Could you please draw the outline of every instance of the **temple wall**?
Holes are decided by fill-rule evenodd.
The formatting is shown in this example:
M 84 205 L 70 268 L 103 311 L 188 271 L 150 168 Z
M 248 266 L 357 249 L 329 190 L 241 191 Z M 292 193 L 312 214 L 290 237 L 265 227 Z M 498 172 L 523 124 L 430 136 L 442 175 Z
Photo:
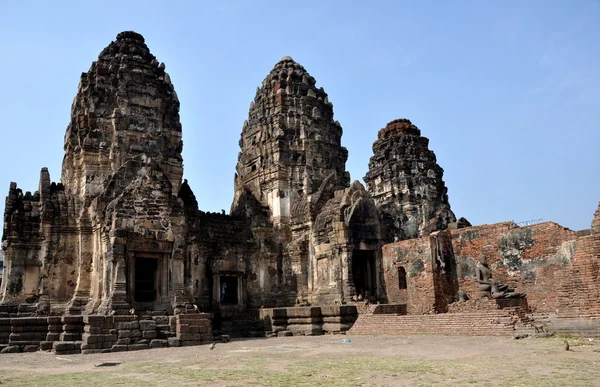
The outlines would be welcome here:
M 600 301 L 599 262 L 600 247 L 597 234 L 584 236 L 552 222 L 547 222 L 525 227 L 518 227 L 513 223 L 503 223 L 465 228 L 451 231 L 452 245 L 458 279 L 459 289 L 466 292 L 469 297 L 476 298 L 478 285 L 475 276 L 476 264 L 485 256 L 495 279 L 527 294 L 528 308 L 531 312 L 568 314 L 582 316 L 600 314 Z M 432 252 L 429 238 L 421 238 L 384 245 L 383 250 L 384 274 L 389 303 L 407 303 L 408 314 L 425 313 L 433 310 L 430 306 L 434 300 L 435 288 L 431 270 Z M 407 273 L 407 290 L 399 290 L 398 267 L 404 265 Z
M 78 271 L 79 257 L 81 250 L 79 244 L 79 235 L 73 230 L 63 231 L 61 228 L 52 226 L 48 231 L 43 260 L 44 264 L 42 269 L 44 274 L 43 285 L 43 290 L 44 294 L 50 295 L 52 304 L 63 304 L 69 301 L 73 296 L 78 280 Z
M 476 265 L 482 256 L 486 257 L 494 279 L 507 284 L 520 292 L 526 293 L 531 311 L 552 312 L 556 310 L 556 294 L 560 286 L 559 273 L 569 266 L 577 249 L 577 233 L 552 222 L 547 222 L 525 227 L 518 227 L 513 223 L 508 222 L 491 225 L 486 225 L 452 230 L 452 239 L 460 288 L 473 298 L 477 293 L 477 282 L 475 276 Z
M 512 336 L 521 322 L 518 314 L 505 310 L 464 313 L 452 313 L 417 315 L 361 314 L 348 333 L 353 334 L 424 334 L 449 335 L 496 336 Z
M 435 295 L 431 242 L 429 237 L 414 239 L 383 245 L 383 274 L 388 303 L 393 304 L 406 304 L 407 314 L 420 314 L 433 313 L 436 308 Z M 401 285 L 403 282 L 401 278 L 405 273 L 405 286 Z
M 560 286 L 557 290 L 556 297 L 556 309 L 559 316 L 570 317 L 582 317 L 594 316 L 600 319 L 600 233 L 596 233 L 582 237 L 577 240 L 577 245 L 575 254 L 570 265 L 568 266 L 557 275 Z M 596 329 L 600 332 L 600 327 Z

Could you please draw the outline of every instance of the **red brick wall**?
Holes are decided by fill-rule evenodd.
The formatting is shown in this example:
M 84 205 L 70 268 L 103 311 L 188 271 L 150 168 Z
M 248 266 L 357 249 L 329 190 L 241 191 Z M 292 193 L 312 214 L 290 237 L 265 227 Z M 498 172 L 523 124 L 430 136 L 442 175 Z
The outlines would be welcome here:
M 474 299 L 463 302 L 455 302 L 449 305 L 448 308 L 448 313 L 465 313 L 494 311 L 500 309 L 510 309 L 514 310 L 519 309 L 524 312 L 528 310 L 527 302 L 526 298 L 489 299 L 485 298 L 481 299 Z
M 404 316 L 392 315 L 360 315 L 348 333 L 352 334 L 404 334 L 417 334 L 430 333 L 444 335 L 462 335 L 503 336 L 512 335 L 519 320 L 518 316 L 499 310 L 500 311 L 464 313 L 450 313 L 423 315 L 408 315 Z
M 552 312 L 556 310 L 556 294 L 559 281 L 556 275 L 568 265 L 576 248 L 577 233 L 552 222 L 548 222 L 526 227 L 517 227 L 514 223 L 506 222 L 493 225 L 486 225 L 461 229 L 452 231 L 454 252 L 459 274 L 459 287 L 472 297 L 477 294 L 477 283 L 474 276 L 475 263 L 485 256 L 495 279 L 527 294 L 530 308 L 534 311 L 543 312 Z
M 525 227 L 519 227 L 511 222 L 465 228 L 451 231 L 451 245 L 455 262 L 459 288 L 472 298 L 476 298 L 478 285 L 475 276 L 476 264 L 485 256 L 495 279 L 527 294 L 528 307 L 532 312 L 551 313 L 574 317 L 600 316 L 600 204 L 589 232 L 575 232 L 552 222 L 547 222 Z M 439 270 L 439 243 L 435 246 L 435 238 L 428 237 L 384 245 L 383 250 L 384 279 L 389 303 L 406 303 L 408 315 L 444 312 L 434 302 L 442 300 L 444 296 L 450 301 L 455 291 L 450 281 L 443 283 Z M 405 267 L 407 274 L 407 290 L 401 291 L 398 286 L 398 266 Z
M 571 265 L 561 272 L 558 276 L 558 282 L 560 285 L 557 292 L 557 311 L 559 315 L 568 316 L 600 316 L 600 234 L 593 234 L 578 239 L 576 252 Z
M 433 280 L 431 257 L 431 246 L 429 238 L 422 238 L 398 242 L 383 246 L 383 260 L 384 282 L 389 304 L 400 303 L 407 303 L 407 314 L 416 314 L 433 313 L 435 309 L 435 292 Z M 406 270 L 407 289 L 403 291 L 399 289 L 398 269 L 401 265 Z

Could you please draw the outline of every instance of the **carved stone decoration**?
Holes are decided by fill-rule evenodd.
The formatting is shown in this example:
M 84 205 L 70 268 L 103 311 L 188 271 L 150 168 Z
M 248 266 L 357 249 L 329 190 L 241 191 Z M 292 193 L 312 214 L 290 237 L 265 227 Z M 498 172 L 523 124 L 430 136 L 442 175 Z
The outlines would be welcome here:
M 447 189 L 443 180 L 443 169 L 437 164 L 435 154 L 428 148 L 429 140 L 421 135 L 420 130 L 407 119 L 398 119 L 388 123 L 386 127 L 379 131 L 377 140 L 373 145 L 374 154 L 370 159 L 369 170 L 364 179 L 368 190 L 383 215 L 388 234 L 387 238 L 391 241 L 423 237 L 434 231 L 446 229 L 450 223 L 456 222 L 456 218 L 448 203 Z

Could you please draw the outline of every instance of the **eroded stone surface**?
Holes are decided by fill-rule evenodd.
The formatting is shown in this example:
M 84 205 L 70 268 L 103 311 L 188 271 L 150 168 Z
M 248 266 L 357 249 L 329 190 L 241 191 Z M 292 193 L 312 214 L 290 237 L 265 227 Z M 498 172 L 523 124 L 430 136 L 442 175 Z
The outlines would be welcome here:
M 364 177 L 368 190 L 383 214 L 391 238 L 401 240 L 425 236 L 434 231 L 445 229 L 456 220 L 448 201 L 447 189 L 443 180 L 443 170 L 437 163 L 435 155 L 428 147 L 429 140 L 421 135 L 420 130 L 407 119 L 398 119 L 388 123 L 386 127 L 380 130 L 373 146 L 374 155 L 370 159 L 368 174 Z

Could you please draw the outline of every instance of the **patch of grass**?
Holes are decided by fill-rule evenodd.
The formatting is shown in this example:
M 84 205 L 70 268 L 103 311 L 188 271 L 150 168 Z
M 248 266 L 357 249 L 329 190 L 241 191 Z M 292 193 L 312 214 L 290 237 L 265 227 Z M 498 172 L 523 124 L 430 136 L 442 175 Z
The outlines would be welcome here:
M 426 385 L 447 386 L 470 385 L 543 386 L 567 385 L 572 386 L 586 386 L 598 384 L 600 378 L 599 357 L 589 352 L 600 352 L 600 349 L 579 349 L 578 353 L 565 352 L 562 348 L 562 340 L 554 338 L 549 341 L 532 341 L 527 344 L 506 344 L 519 349 L 512 352 L 499 351 L 465 357 L 455 360 L 432 360 L 410 357 L 404 354 L 380 355 L 378 351 L 368 357 L 350 346 L 347 351 L 328 352 L 324 351 L 312 354 L 305 349 L 288 347 L 289 351 L 274 351 L 270 348 L 255 348 L 245 352 L 236 351 L 203 353 L 198 352 L 175 362 L 159 359 L 148 361 L 128 362 L 108 370 L 72 371 L 59 374 L 44 374 L 39 371 L 28 372 L 10 370 L 0 378 L 2 382 L 12 386 L 41 386 L 45 387 L 62 386 L 155 386 L 174 385 L 189 386 L 215 384 L 222 386 L 335 386 L 345 387 L 371 385 L 395 385 L 397 381 L 416 386 Z M 581 360 L 581 355 L 586 353 L 589 358 Z

